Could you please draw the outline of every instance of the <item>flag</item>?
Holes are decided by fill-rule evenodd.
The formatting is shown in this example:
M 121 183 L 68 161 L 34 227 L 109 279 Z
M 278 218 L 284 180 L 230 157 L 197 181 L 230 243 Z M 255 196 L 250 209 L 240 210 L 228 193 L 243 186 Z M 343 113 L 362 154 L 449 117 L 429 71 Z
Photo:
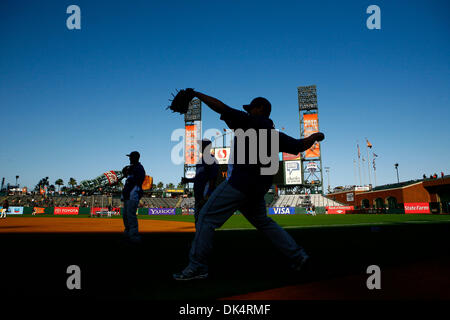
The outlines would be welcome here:
M 367 146 L 368 148 L 372 148 L 372 144 L 369 142 L 367 138 L 366 137 Z
M 359 160 L 361 155 L 360 152 L 359 144 L 357 144 L 358 156 Z
M 373 155 L 374 157 L 378 157 L 378 154 L 377 156 L 374 152 Z

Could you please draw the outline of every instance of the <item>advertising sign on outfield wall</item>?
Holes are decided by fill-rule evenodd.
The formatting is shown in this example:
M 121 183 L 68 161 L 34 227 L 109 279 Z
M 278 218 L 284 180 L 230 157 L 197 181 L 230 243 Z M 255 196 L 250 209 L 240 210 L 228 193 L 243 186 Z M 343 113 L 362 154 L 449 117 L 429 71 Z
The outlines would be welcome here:
M 300 153 L 296 155 L 291 154 L 283 152 L 282 155 L 282 159 L 283 161 L 296 160 L 300 160 L 301 158 L 301 153 Z
M 100 211 L 108 211 L 108 207 L 95 207 L 91 208 L 91 213 L 94 214 L 95 214 Z M 120 214 L 120 208 L 118 207 L 114 207 L 113 209 L 112 207 L 112 212 L 119 212 Z
M 45 214 L 45 208 L 43 207 L 34 207 L 33 210 L 35 214 Z
M 215 148 L 214 151 L 214 156 L 219 164 L 228 164 L 230 155 L 230 148 Z
M 79 208 L 77 207 L 55 207 L 54 210 L 54 214 L 57 215 L 78 215 L 79 213 Z
M 274 208 L 269 208 L 269 214 L 295 214 L 295 208 L 293 207 L 272 207 Z
M 182 208 L 182 215 L 194 215 L 194 208 Z
M 23 214 L 23 207 L 11 207 L 11 205 L 6 213 L 8 215 L 18 215 Z M 2 208 L 3 207 L 0 207 L 0 211 Z
M 301 161 L 299 160 L 295 160 L 293 161 L 284 161 L 285 184 L 288 185 L 297 185 L 302 184 L 302 178 Z
M 318 114 L 314 113 L 315 114 L 304 114 L 303 116 L 304 132 L 304 136 L 307 137 L 311 135 L 312 134 L 319 132 L 318 118 Z M 305 151 L 305 158 L 316 158 L 320 156 L 320 146 L 319 142 L 316 142 L 311 148 Z
M 345 214 L 349 211 L 353 211 L 354 210 L 354 206 L 326 206 L 327 214 Z
M 406 214 L 431 214 L 429 203 L 404 203 L 405 213 Z
M 175 215 L 176 213 L 175 208 L 149 208 L 149 215 Z
M 354 193 L 350 192 L 351 193 L 346 193 L 346 201 L 349 202 L 353 202 L 354 200 Z
M 192 125 L 186 125 L 185 128 L 185 164 L 194 165 L 199 161 L 200 152 L 198 144 L 198 140 L 201 139 L 201 121 L 197 121 Z

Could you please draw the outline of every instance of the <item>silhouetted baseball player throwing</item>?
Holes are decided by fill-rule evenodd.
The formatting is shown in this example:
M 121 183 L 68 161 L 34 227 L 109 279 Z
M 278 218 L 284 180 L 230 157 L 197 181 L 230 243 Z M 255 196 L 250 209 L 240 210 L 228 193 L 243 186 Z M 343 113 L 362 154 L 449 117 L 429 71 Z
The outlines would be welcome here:
M 238 210 L 259 230 L 263 232 L 273 243 L 290 261 L 293 269 L 300 270 L 309 257 L 290 235 L 275 222 L 267 216 L 264 196 L 272 185 L 273 175 L 261 175 L 261 168 L 265 166 L 259 159 L 255 165 L 248 160 L 249 142 L 245 143 L 245 162 L 241 163 L 239 154 L 242 148 L 237 146 L 237 140 L 235 136 L 234 145 L 234 162 L 230 177 L 218 186 L 200 211 L 196 225 L 196 231 L 189 255 L 189 263 L 183 271 L 173 275 L 175 280 L 182 280 L 203 279 L 208 277 L 208 258 L 212 249 L 212 242 L 215 229 L 220 227 Z M 244 130 L 255 129 L 258 136 L 258 147 L 260 138 L 260 129 L 274 130 L 274 124 L 270 118 L 271 104 L 267 99 L 259 97 L 252 100 L 251 104 L 242 106 L 246 112 L 231 108 L 217 99 L 195 91 L 195 96 L 207 105 L 214 111 L 221 115 L 220 119 L 225 121 L 229 128 L 235 130 L 240 129 Z M 310 148 L 317 141 L 322 141 L 324 137 L 323 133 L 316 133 L 304 139 L 295 139 L 279 132 L 279 151 L 297 154 Z M 271 140 L 267 139 L 267 149 L 271 148 Z

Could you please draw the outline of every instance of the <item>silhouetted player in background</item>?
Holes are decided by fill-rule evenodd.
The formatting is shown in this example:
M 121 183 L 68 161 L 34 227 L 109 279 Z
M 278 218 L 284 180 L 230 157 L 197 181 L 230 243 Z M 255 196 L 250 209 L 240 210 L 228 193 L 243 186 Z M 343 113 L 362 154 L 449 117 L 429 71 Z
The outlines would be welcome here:
M 143 195 L 142 185 L 145 178 L 145 170 L 139 161 L 140 155 L 136 150 L 127 155 L 131 164 L 123 169 L 123 173 L 126 177 L 126 181 L 122 193 L 122 200 L 124 201 L 123 220 L 125 229 L 124 232 L 126 240 L 127 240 L 133 243 L 140 243 L 141 238 L 138 232 L 138 222 L 136 214 L 140 200 Z
M 187 178 L 183 177 L 181 181 L 182 184 L 190 183 L 194 182 L 195 213 L 194 211 L 195 223 L 197 223 L 199 213 L 201 209 L 207 200 L 214 190 L 216 186 L 216 182 L 218 173 L 218 166 L 217 161 L 212 162 L 214 163 L 209 164 L 204 161 L 203 152 L 210 152 L 211 149 L 208 147 L 212 144 L 210 140 L 205 139 L 200 141 L 201 147 L 201 158 L 198 164 L 196 164 L 196 173 L 194 178 Z
M 258 159 L 257 164 L 241 164 L 237 162 L 238 157 L 237 142 L 235 137 L 234 146 L 234 164 L 229 178 L 218 186 L 201 210 L 196 225 L 196 231 L 189 255 L 189 264 L 182 272 L 173 275 L 175 280 L 183 280 L 202 279 L 208 277 L 208 258 L 212 249 L 212 242 L 215 229 L 220 227 L 238 210 L 259 230 L 263 232 L 284 255 L 290 260 L 292 268 L 299 271 L 309 258 L 303 248 L 299 246 L 291 236 L 275 222 L 267 216 L 264 196 L 272 185 L 273 175 L 261 175 L 260 171 L 263 166 Z M 271 108 L 270 102 L 264 98 L 256 98 L 248 105 L 243 106 L 247 113 L 229 107 L 217 99 L 195 91 L 195 96 L 211 108 L 215 112 L 219 113 L 230 129 L 255 129 L 258 133 L 258 141 L 257 146 L 259 146 L 259 129 L 274 129 L 274 124 L 270 118 Z M 280 151 L 297 154 L 310 148 L 317 141 L 322 141 L 325 136 L 321 133 L 316 133 L 304 139 L 298 140 L 279 132 Z M 246 142 L 246 154 L 248 159 L 249 146 Z M 267 139 L 267 150 L 270 150 L 270 139 Z

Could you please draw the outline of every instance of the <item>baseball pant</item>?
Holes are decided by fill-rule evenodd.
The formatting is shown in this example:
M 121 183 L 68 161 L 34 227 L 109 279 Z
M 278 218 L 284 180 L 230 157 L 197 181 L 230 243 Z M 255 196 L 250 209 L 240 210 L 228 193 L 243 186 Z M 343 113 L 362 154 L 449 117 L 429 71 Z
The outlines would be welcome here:
M 197 223 L 199 214 L 203 206 L 205 205 L 206 201 L 206 200 L 202 198 L 203 199 L 197 200 L 196 198 L 195 202 L 195 206 L 194 213 L 195 224 Z
M 228 181 L 224 181 L 218 186 L 200 211 L 196 225 L 196 231 L 189 255 L 189 263 L 185 270 L 204 271 L 208 271 L 208 258 L 212 250 L 212 242 L 215 229 L 221 227 L 238 209 L 244 215 L 249 222 L 269 238 L 278 250 L 279 250 L 293 262 L 298 261 L 302 256 L 303 252 L 303 248 L 299 246 L 291 236 L 274 221 L 267 216 L 265 202 L 263 197 L 255 198 L 251 198 L 231 186 Z
M 7 209 L 1 209 L 0 218 L 6 218 L 6 215 Z
M 124 232 L 126 237 L 130 240 L 134 242 L 138 242 L 141 240 L 140 236 L 138 232 L 138 222 L 136 214 L 139 202 L 138 200 L 124 200 L 123 220 L 125 229 Z

